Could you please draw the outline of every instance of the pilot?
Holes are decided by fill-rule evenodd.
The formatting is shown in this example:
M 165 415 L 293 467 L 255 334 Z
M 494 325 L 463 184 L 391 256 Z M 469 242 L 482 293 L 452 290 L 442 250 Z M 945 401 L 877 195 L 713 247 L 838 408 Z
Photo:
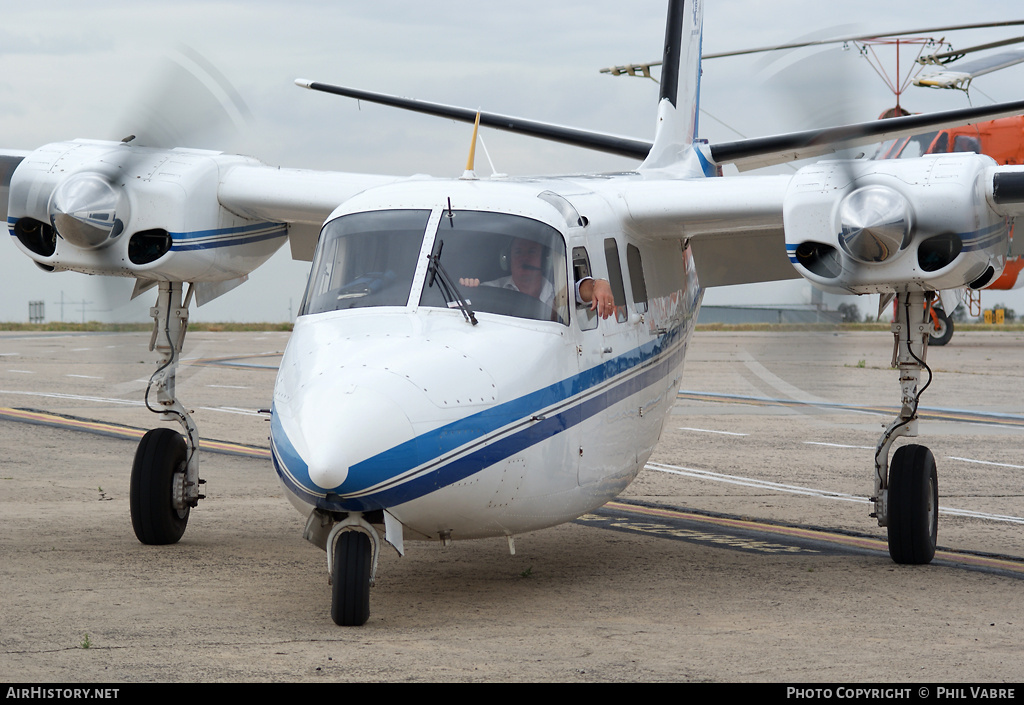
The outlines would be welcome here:
M 489 282 L 484 282 L 484 286 L 494 286 L 514 290 L 534 297 L 553 307 L 555 291 L 552 284 L 545 275 L 543 269 L 544 246 L 536 241 L 520 238 L 516 238 L 511 245 L 509 253 L 509 275 Z M 575 288 L 577 305 L 590 304 L 590 309 L 597 311 L 598 315 L 605 319 L 617 313 L 611 288 L 607 280 L 585 277 L 576 282 Z M 463 278 L 459 280 L 460 285 L 467 287 L 476 287 L 481 285 L 479 278 Z

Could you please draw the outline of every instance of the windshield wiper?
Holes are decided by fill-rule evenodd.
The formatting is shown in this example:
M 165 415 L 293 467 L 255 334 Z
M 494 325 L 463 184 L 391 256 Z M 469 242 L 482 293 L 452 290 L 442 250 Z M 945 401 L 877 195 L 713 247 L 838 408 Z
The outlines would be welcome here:
M 470 307 L 469 303 L 462 295 L 458 286 L 444 268 L 440 261 L 443 244 L 443 240 L 440 239 L 435 253 L 429 256 L 427 288 L 433 287 L 435 279 L 448 307 L 457 306 L 462 312 L 466 320 L 475 326 L 478 322 L 473 311 Z

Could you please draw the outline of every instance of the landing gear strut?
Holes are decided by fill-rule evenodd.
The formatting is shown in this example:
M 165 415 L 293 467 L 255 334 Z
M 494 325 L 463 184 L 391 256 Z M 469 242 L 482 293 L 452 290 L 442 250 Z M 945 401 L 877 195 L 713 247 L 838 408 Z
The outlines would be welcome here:
M 898 564 L 927 564 L 934 556 L 937 538 L 938 494 L 936 468 L 933 455 L 924 445 L 907 445 L 895 451 L 890 465 L 888 458 L 894 440 L 901 436 L 916 437 L 919 433 L 917 412 L 920 396 L 931 382 L 931 372 L 925 361 L 931 325 L 925 314 L 924 293 L 912 291 L 897 294 L 892 330 L 894 335 L 893 366 L 899 368 L 902 397 L 902 405 L 899 415 L 884 431 L 876 446 L 874 488 L 874 515 L 881 527 L 887 527 L 890 556 Z M 921 369 L 928 370 L 929 380 L 919 389 Z
M 149 347 L 162 355 L 161 363 L 151 378 L 146 393 L 146 406 L 164 420 L 177 420 L 182 427 L 185 436 L 168 428 L 157 428 L 146 433 L 138 447 L 133 466 L 130 489 L 130 503 L 133 528 L 139 541 L 146 544 L 168 544 L 177 542 L 185 531 L 190 510 L 205 496 L 198 491 L 202 481 L 198 475 L 198 430 L 192 418 L 175 396 L 175 375 L 187 327 L 188 307 L 192 297 L 191 287 L 183 301 L 181 282 L 161 282 L 156 306 L 150 309 L 154 327 Z M 151 404 L 150 394 L 155 390 L 156 406 Z

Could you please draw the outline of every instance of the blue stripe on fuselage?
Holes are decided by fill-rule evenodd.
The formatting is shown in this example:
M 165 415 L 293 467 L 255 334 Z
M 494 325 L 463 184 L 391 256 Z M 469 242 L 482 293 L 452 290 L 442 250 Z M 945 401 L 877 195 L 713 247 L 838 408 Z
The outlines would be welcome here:
M 275 413 L 272 417 L 272 449 L 276 469 L 286 486 L 299 497 L 324 509 L 343 511 L 367 511 L 404 503 L 458 481 L 572 427 L 664 378 L 681 362 L 685 349 L 684 327 L 680 327 L 659 339 L 558 383 L 431 431 L 353 466 L 345 483 L 330 492 L 316 491 L 308 476 L 307 466 L 292 446 Z M 544 419 L 534 417 L 545 410 Z

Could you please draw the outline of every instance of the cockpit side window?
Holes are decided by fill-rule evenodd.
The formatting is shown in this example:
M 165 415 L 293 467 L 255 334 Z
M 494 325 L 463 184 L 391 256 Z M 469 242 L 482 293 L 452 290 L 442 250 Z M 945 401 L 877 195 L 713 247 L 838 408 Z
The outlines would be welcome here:
M 572 249 L 573 276 L 574 282 L 579 282 L 586 278 L 591 276 L 591 270 L 589 256 L 585 247 L 579 246 Z M 591 309 L 590 303 L 577 303 L 575 312 L 577 324 L 581 330 L 594 330 L 598 324 L 597 312 Z
M 323 228 L 314 259 L 300 315 L 361 307 L 407 305 L 418 256 L 430 214 L 430 210 L 390 210 L 350 214 L 330 221 Z
M 557 230 L 539 221 L 516 215 L 479 211 L 443 211 L 432 250 L 473 310 L 538 320 L 555 321 L 568 325 L 568 293 L 564 237 Z M 440 286 L 429 277 L 421 293 L 420 306 L 453 308 L 454 303 L 446 300 Z
M 647 311 L 647 303 L 648 297 L 640 250 L 634 244 L 627 244 L 627 264 L 634 302 L 639 312 L 643 313 Z
M 621 267 L 616 240 L 608 237 L 604 242 L 605 253 L 608 270 L 609 281 L 613 294 L 615 306 L 617 307 L 616 318 L 620 323 L 627 319 L 626 299 Z

